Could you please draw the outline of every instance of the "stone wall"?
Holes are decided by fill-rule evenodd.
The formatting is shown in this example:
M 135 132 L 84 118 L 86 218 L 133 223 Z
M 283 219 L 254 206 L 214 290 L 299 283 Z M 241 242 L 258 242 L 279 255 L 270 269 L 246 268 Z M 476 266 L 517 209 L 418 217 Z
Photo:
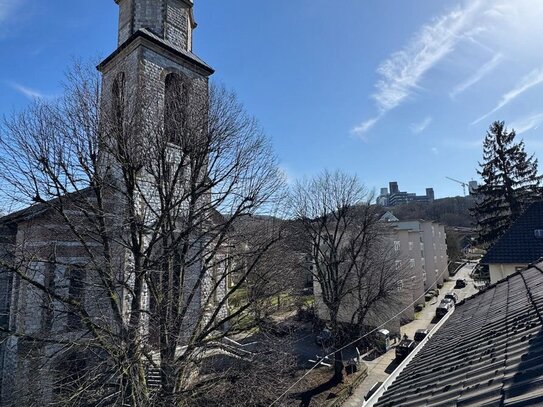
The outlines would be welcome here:
M 186 1 L 180 0 L 120 0 L 119 27 L 118 41 L 119 46 L 129 39 L 132 34 L 141 29 L 147 29 L 172 44 L 173 46 L 183 50 L 191 50 L 192 46 L 192 28 L 191 7 Z

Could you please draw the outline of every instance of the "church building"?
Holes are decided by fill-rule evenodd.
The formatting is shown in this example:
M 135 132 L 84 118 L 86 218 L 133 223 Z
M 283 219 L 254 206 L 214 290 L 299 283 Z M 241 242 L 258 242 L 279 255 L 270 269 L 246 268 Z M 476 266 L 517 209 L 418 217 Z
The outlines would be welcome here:
M 141 336 L 141 345 L 155 358 L 160 360 L 166 339 L 159 334 L 154 321 L 150 311 L 169 306 L 161 301 L 168 295 L 183 298 L 185 317 L 177 316 L 189 341 L 195 336 L 196 325 L 207 327 L 203 315 L 211 301 L 220 301 L 225 289 L 217 277 L 225 266 L 219 259 L 212 268 L 205 248 L 215 239 L 223 246 L 224 236 L 209 237 L 210 222 L 222 216 L 209 205 L 210 194 L 206 193 L 191 200 L 183 195 L 184 185 L 205 182 L 205 164 L 186 159 L 198 149 L 198 137 L 203 137 L 207 120 L 209 80 L 214 70 L 192 52 L 192 35 L 196 26 L 192 0 L 115 0 L 119 8 L 118 48 L 97 66 L 102 78 L 100 146 L 95 179 L 108 180 L 108 187 L 89 185 L 0 218 L 0 327 L 4 333 L 0 345 L 0 406 L 50 404 L 63 395 L 62 383 L 83 371 L 92 371 L 94 362 L 101 362 L 115 352 L 100 342 L 106 335 L 117 336 L 135 320 L 139 321 L 136 334 Z M 190 236 L 182 236 L 188 212 L 201 219 Z M 141 167 L 132 179 L 131 166 L 136 158 L 141 159 Z M 175 213 L 170 226 L 162 219 Z M 164 200 L 168 187 L 175 197 Z M 183 296 L 187 288 L 192 293 L 188 300 Z M 171 187 L 169 179 L 176 179 L 177 186 Z M 106 219 L 99 228 L 96 219 Z M 139 270 L 159 270 L 145 274 Z M 195 317 L 193 324 L 186 315 Z M 84 355 L 76 353 L 85 347 Z

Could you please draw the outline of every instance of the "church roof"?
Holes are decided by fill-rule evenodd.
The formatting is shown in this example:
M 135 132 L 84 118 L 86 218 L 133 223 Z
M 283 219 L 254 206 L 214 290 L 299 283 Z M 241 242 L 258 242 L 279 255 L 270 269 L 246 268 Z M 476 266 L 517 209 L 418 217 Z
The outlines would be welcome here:
M 46 201 L 41 200 L 41 202 L 34 204 L 22 209 L 4 216 L 0 218 L 0 225 L 11 224 L 29 220 L 45 213 L 54 207 L 60 199 L 70 199 L 75 196 L 83 197 L 88 195 L 92 191 L 90 187 L 86 187 L 76 191 L 74 191 L 62 196 L 62 198 L 56 197 Z
M 30 219 L 43 213 L 47 211 L 50 208 L 44 204 L 35 204 L 15 212 L 11 213 L 0 218 L 0 225 L 11 224 Z
M 126 41 L 96 67 L 101 70 L 118 54 L 138 38 L 144 38 L 164 48 L 185 60 L 196 65 L 205 71 L 209 75 L 214 74 L 214 69 L 212 68 L 196 55 L 191 52 L 176 46 L 170 42 L 165 40 L 147 29 L 144 28 L 137 31 Z
M 528 269 L 518 272 L 495 284 L 461 303 L 441 327 L 407 365 L 395 380 L 388 384 L 384 393 L 374 405 L 380 407 L 405 406 L 517 406 L 542 405 L 543 399 L 543 263 Z
M 536 236 L 536 230 L 541 230 L 543 234 L 543 201 L 531 204 L 510 227 L 490 248 L 486 254 L 481 260 L 481 264 L 527 264 L 538 261 L 543 255 L 543 237 Z

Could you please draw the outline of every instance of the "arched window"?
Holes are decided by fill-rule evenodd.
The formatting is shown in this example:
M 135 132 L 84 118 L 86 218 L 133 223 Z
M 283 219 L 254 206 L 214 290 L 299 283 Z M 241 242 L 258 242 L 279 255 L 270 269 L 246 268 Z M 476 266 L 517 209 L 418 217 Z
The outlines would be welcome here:
M 112 127 L 117 135 L 122 134 L 125 102 L 125 76 L 123 72 L 119 72 L 113 82 L 112 89 Z
M 181 145 L 186 141 L 187 133 L 187 118 L 188 96 L 188 83 L 186 79 L 179 74 L 171 73 L 166 76 L 165 81 L 164 117 L 164 129 L 168 141 L 176 144 Z
M 75 351 L 71 351 L 63 354 L 58 358 L 58 362 L 53 364 L 54 379 L 53 386 L 53 390 L 59 401 L 64 400 L 66 396 L 73 396 L 82 393 L 85 388 L 85 381 L 87 380 L 89 355 Z

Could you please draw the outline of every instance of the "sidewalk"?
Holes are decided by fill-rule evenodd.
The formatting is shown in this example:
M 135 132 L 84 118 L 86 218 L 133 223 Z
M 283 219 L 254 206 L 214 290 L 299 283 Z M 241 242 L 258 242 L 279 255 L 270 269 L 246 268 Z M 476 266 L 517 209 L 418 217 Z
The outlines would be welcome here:
M 473 269 L 474 264 L 466 264 L 452 279 L 452 281 L 445 282 L 439 296 L 431 300 L 421 312 L 417 314 L 417 319 L 401 327 L 401 335 L 406 334 L 411 340 L 414 336 L 415 332 L 419 329 L 431 329 L 433 326 L 432 321 L 435 315 L 435 310 L 447 292 L 453 291 L 457 293 L 459 300 L 469 297 L 478 292 L 469 276 Z M 354 392 L 352 396 L 343 405 L 347 407 L 360 407 L 363 405 L 364 397 L 372 387 L 378 382 L 384 382 L 397 366 L 394 362 L 395 356 L 395 346 L 391 350 L 372 361 L 364 361 L 368 367 L 368 376 Z M 455 279 L 465 279 L 468 286 L 462 289 L 454 290 Z

